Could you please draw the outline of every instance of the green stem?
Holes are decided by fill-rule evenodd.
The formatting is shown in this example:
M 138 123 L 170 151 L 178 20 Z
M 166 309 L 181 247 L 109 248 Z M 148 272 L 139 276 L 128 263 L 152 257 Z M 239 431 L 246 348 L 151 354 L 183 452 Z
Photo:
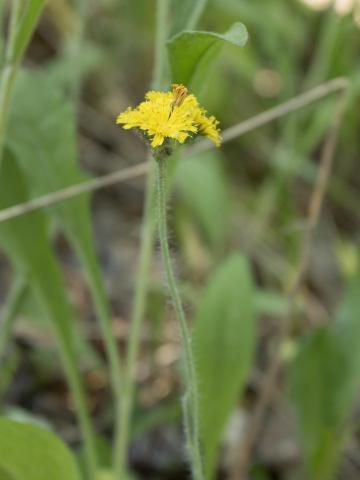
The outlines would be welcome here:
M 45 317 L 52 319 L 53 334 L 56 340 L 60 359 L 74 403 L 74 411 L 78 420 L 83 441 L 84 449 L 84 454 L 85 476 L 86 480 L 96 480 L 97 472 L 97 456 L 94 432 L 92 427 L 90 414 L 87 403 L 86 393 L 83 383 L 79 367 L 79 363 L 77 353 L 76 340 L 73 334 L 71 312 L 63 296 L 61 283 L 57 278 L 57 268 L 56 264 L 52 262 L 51 257 L 47 257 L 49 272 L 54 274 L 53 280 L 57 282 L 45 282 L 41 276 L 34 272 L 31 278 L 32 291 L 39 303 Z
M 156 21 L 155 55 L 153 77 L 153 88 L 161 90 L 164 86 L 167 74 L 166 69 L 166 42 L 168 34 L 168 22 L 169 0 L 157 0 Z
M 127 465 L 127 452 L 129 444 L 131 418 L 134 404 L 136 361 L 139 352 L 141 327 L 144 318 L 146 303 L 146 298 L 156 223 L 155 210 L 155 168 L 150 168 L 147 178 L 141 240 L 138 269 L 136 274 L 135 289 L 131 319 L 131 325 L 127 350 L 126 367 L 123 378 L 122 399 L 118 406 L 115 436 L 115 479 L 120 480 L 126 479 Z M 155 52 L 155 61 L 153 75 L 153 88 L 160 89 L 163 83 L 166 73 L 166 55 L 165 44 L 167 36 L 167 32 L 169 5 L 169 0 L 157 0 Z
M 74 401 L 76 413 L 81 429 L 84 441 L 84 452 L 86 468 L 86 480 L 96 480 L 97 474 L 97 459 L 96 448 L 93 430 L 91 423 L 86 400 L 86 396 L 78 370 L 76 358 L 74 353 L 67 345 L 63 338 L 63 333 L 57 330 L 55 334 L 57 338 L 60 357 Z
M 130 426 L 133 409 L 135 384 L 134 380 L 136 372 L 136 360 L 139 352 L 141 328 L 144 316 L 149 273 L 151 260 L 155 227 L 155 216 L 154 169 L 152 168 L 148 173 L 146 190 L 145 207 L 141 238 L 142 238 L 134 299 L 130 333 L 127 351 L 126 368 L 123 380 L 122 400 L 118 407 L 119 427 L 115 441 L 116 462 L 115 466 L 116 478 L 119 480 L 124 480 L 127 467 L 127 452 L 129 441 Z
M 9 31 L 5 56 L 5 62 L 1 76 L 0 87 L 0 167 L 1 163 L 4 143 L 5 139 L 10 101 L 16 75 L 19 63 L 15 58 L 16 36 L 17 26 L 21 16 L 22 8 L 22 4 L 21 0 L 13 0 L 13 3 L 11 11 L 11 16 L 9 26 Z
M 90 241 L 85 244 L 70 233 L 71 237 L 79 258 L 84 267 L 88 283 L 96 312 L 98 317 L 99 323 L 109 365 L 111 386 L 113 392 L 115 408 L 119 405 L 122 397 L 122 380 L 123 374 L 120 359 L 120 352 L 112 328 L 111 318 L 100 272 L 96 260 L 96 254 Z M 74 103 L 78 103 L 80 94 L 81 78 L 81 56 L 82 46 L 85 39 L 86 25 L 89 14 L 89 6 L 87 0 L 76 0 L 76 11 L 78 15 L 76 28 L 70 37 L 66 39 L 64 55 L 69 57 L 73 66 L 71 80 L 70 89 Z M 120 420 L 118 414 L 115 417 L 115 431 L 119 431 Z M 116 462 L 116 455 L 114 460 L 114 465 Z M 117 450 L 115 449 L 114 456 Z
M 192 12 L 189 16 L 188 20 L 185 26 L 185 30 L 190 30 L 194 29 L 206 5 L 207 1 L 208 0 L 197 0 L 194 7 Z
M 5 58 L 4 45 L 5 47 L 4 36 L 4 18 L 5 2 L 1 2 L 0 5 L 0 68 L 2 68 Z
M 198 402 L 197 383 L 196 371 L 191 343 L 191 336 L 184 312 L 180 295 L 173 270 L 167 237 L 168 237 L 166 211 L 166 201 L 167 197 L 166 190 L 166 176 L 167 164 L 168 158 L 157 159 L 158 169 L 158 224 L 160 245 L 169 289 L 173 302 L 179 327 L 180 334 L 183 351 L 184 377 L 186 392 L 183 401 L 185 431 L 187 439 L 187 446 L 191 456 L 193 475 L 194 480 L 203 480 L 203 471 L 200 447 L 199 430 Z
M 14 322 L 22 302 L 28 290 L 28 283 L 26 279 L 22 276 L 17 278 L 16 278 L 11 288 L 5 307 L 4 307 L 0 324 L 0 358 L 2 357 L 5 351 L 7 345 L 11 336 L 12 331 Z
M 84 266 L 87 281 L 97 315 L 106 352 L 110 368 L 110 378 L 114 396 L 117 402 L 119 402 L 122 394 L 122 378 L 123 374 L 120 359 L 120 352 L 118 348 L 116 339 L 113 333 L 111 320 L 111 316 L 108 305 L 100 272 L 96 262 L 96 255 L 93 246 L 90 242 L 85 242 L 87 246 L 69 233 L 78 256 Z

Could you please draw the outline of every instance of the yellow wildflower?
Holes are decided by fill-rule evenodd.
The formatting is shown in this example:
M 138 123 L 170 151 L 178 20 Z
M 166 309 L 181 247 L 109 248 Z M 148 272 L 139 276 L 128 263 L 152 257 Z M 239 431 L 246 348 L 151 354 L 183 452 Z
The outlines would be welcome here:
M 207 117 L 205 111 L 199 105 L 195 96 L 188 93 L 187 89 L 182 85 L 174 84 L 172 92 L 164 92 L 150 91 L 145 96 L 145 101 L 141 102 L 135 109 L 129 108 L 124 112 L 120 113 L 116 121 L 117 124 L 123 124 L 123 128 L 127 129 L 136 128 L 144 132 L 150 141 L 153 148 L 160 146 L 168 139 L 173 139 L 182 144 L 187 140 L 198 134 L 206 136 L 218 147 L 221 142 L 220 132 L 217 127 L 219 122 L 213 116 Z
M 196 121 L 198 126 L 198 130 L 199 134 L 205 135 L 207 137 L 218 147 L 220 146 L 221 142 L 221 138 L 220 133 L 218 129 L 219 122 L 213 115 L 209 117 L 206 116 L 206 111 L 202 110 L 200 114 L 196 116 Z

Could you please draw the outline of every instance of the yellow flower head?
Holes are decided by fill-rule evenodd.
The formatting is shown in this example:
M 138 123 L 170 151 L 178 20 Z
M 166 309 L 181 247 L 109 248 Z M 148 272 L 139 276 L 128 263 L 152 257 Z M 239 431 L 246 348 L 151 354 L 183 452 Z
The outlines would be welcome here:
M 124 112 L 120 113 L 116 121 L 117 124 L 123 124 L 123 128 L 127 129 L 136 128 L 144 132 L 150 141 L 153 148 L 160 146 L 168 139 L 173 139 L 182 144 L 187 140 L 199 134 L 208 137 L 216 146 L 220 146 L 221 141 L 220 132 L 218 128 L 218 122 L 213 116 L 209 117 L 206 116 L 206 111 L 200 107 L 196 98 L 193 94 L 188 94 L 187 88 L 182 85 L 174 84 L 172 87 L 172 92 L 163 92 L 151 91 L 145 94 L 145 101 L 141 102 L 135 109 L 129 108 Z

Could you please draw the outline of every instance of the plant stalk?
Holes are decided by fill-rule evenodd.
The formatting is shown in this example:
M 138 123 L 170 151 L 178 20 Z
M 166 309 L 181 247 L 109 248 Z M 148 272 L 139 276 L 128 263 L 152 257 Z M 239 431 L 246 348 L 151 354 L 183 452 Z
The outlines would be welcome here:
M 161 158 L 157 160 L 158 222 L 158 228 L 160 244 L 167 281 L 174 307 L 179 328 L 183 352 L 182 360 L 184 373 L 185 393 L 183 400 L 183 410 L 187 445 L 191 458 L 193 477 L 194 480 L 201 480 L 204 478 L 200 446 L 199 429 L 198 400 L 197 378 L 191 343 L 191 335 L 184 312 L 180 295 L 173 270 L 168 241 L 166 206 L 167 201 L 166 182 L 167 158 Z
M 191 13 L 185 26 L 185 30 L 193 30 L 198 22 L 206 6 L 208 0 L 197 0 L 194 4 L 193 9 Z
M 15 279 L 11 287 L 8 298 L 3 310 L 2 317 L 0 323 L 0 359 L 4 354 L 13 330 L 13 326 L 16 316 L 28 290 L 29 285 L 27 280 L 24 276 L 20 276 Z
M 134 405 L 136 362 L 140 346 L 140 335 L 146 307 L 146 298 L 156 224 L 155 207 L 156 203 L 155 188 L 155 169 L 151 167 L 148 173 L 145 194 L 145 200 L 138 268 L 136 277 L 129 338 L 126 361 L 126 366 L 123 377 L 122 399 L 118 406 L 115 436 L 115 479 L 120 480 L 126 479 L 127 465 L 127 453 L 129 445 L 131 419 Z M 159 89 L 163 85 L 166 74 L 166 54 L 165 45 L 168 29 L 169 0 L 157 0 L 155 56 L 153 75 L 153 88 Z
M 22 6 L 22 0 L 13 0 L 13 4 L 11 10 L 11 15 L 9 25 L 9 30 L 5 55 L 5 61 L 1 75 L 0 88 L 0 168 L 1 166 L 6 130 L 11 96 L 19 63 L 16 59 L 15 52 L 17 27 L 21 16 Z
M 57 327 L 55 334 L 57 338 L 60 357 L 74 401 L 76 413 L 81 429 L 84 441 L 84 452 L 86 471 L 86 480 L 96 480 L 98 468 L 97 467 L 97 459 L 96 448 L 94 438 L 94 434 L 86 401 L 86 395 L 78 369 L 76 359 L 74 353 L 66 344 L 63 338 L 63 335 Z
M 127 467 L 127 452 L 129 443 L 131 419 L 133 410 L 135 385 L 136 365 L 140 344 L 141 327 L 143 321 L 146 303 L 146 297 L 152 252 L 155 227 L 155 217 L 154 170 L 150 169 L 147 179 L 144 218 L 142 228 L 142 239 L 136 284 L 130 334 L 127 351 L 126 368 L 123 379 L 122 400 L 119 405 L 118 415 L 120 419 L 119 424 L 118 434 L 115 440 L 115 452 L 117 452 L 115 465 L 116 479 L 120 480 L 124 480 Z

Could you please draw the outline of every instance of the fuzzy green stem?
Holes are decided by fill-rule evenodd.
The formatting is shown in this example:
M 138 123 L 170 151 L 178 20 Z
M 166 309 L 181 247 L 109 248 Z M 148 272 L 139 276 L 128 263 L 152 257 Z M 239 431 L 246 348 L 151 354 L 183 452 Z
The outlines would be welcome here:
M 158 171 L 157 179 L 158 193 L 158 226 L 160 245 L 170 294 L 172 298 L 179 328 L 183 352 L 184 380 L 186 392 L 183 401 L 185 430 L 188 450 L 191 456 L 193 476 L 194 480 L 203 480 L 203 471 L 200 445 L 199 430 L 198 400 L 196 371 L 191 343 L 191 336 L 184 312 L 180 295 L 173 270 L 168 241 L 166 206 L 166 177 L 167 163 L 168 159 L 164 158 L 157 159 Z
M 135 289 L 131 319 L 131 325 L 127 350 L 126 367 L 123 378 L 122 399 L 118 406 L 115 436 L 115 479 L 120 480 L 126 479 L 127 465 L 127 452 L 129 444 L 130 430 L 134 401 L 136 362 L 140 346 L 140 338 L 141 328 L 145 313 L 147 289 L 156 224 L 155 207 L 155 168 L 150 168 L 147 178 L 141 240 L 138 269 L 136 274 Z M 155 52 L 155 61 L 153 75 L 153 88 L 161 88 L 165 78 L 166 64 L 165 42 L 167 37 L 167 32 L 169 5 L 169 0 L 157 0 Z

